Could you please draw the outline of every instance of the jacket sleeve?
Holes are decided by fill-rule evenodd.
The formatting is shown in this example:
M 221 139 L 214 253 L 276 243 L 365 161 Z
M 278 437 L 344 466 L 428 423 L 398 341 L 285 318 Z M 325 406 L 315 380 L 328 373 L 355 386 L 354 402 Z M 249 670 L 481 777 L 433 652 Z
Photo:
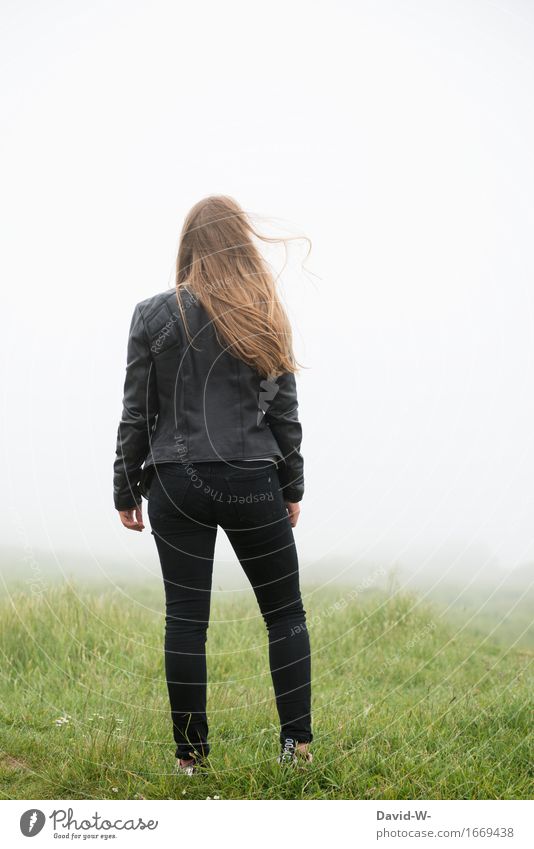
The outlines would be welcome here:
M 113 484 L 115 508 L 119 510 L 131 509 L 142 502 L 139 486 L 142 467 L 149 451 L 151 434 L 156 424 L 158 411 L 158 400 L 155 371 L 152 357 L 139 303 L 135 308 L 130 327 L 128 343 L 126 373 L 124 388 L 122 415 L 117 434 L 116 453 Z
M 265 418 L 276 440 L 283 455 L 283 460 L 279 462 L 278 472 L 285 500 L 295 502 L 302 500 L 304 492 L 303 458 L 300 452 L 302 436 L 302 429 L 298 417 L 298 405 L 295 376 L 291 373 L 284 373 L 273 381 L 279 387 L 272 400 L 266 405 Z

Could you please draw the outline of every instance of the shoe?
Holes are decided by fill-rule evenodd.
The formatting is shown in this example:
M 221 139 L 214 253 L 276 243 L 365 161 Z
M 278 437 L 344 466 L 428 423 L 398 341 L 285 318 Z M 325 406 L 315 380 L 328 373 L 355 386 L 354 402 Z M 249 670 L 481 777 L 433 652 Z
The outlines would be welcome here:
M 182 764 L 182 759 L 176 757 L 176 762 L 175 771 L 179 774 L 190 776 L 194 775 L 196 763 L 194 759 L 190 761 L 185 761 Z
M 284 742 L 282 746 L 281 753 L 277 760 L 280 765 L 297 765 L 301 763 L 311 763 L 313 759 L 312 753 L 308 751 L 304 751 L 298 748 L 298 742 L 291 738 L 285 738 Z
M 181 758 L 177 757 L 176 760 L 175 772 L 178 774 L 190 776 L 196 774 L 207 766 L 207 760 L 195 754 L 190 753 L 194 755 L 189 759 Z

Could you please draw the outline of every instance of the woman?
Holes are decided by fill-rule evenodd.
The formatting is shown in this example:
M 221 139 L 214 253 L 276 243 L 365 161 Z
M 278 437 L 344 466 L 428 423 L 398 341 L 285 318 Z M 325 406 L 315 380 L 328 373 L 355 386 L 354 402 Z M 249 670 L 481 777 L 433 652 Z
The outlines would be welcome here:
M 268 630 L 270 665 L 280 723 L 281 763 L 311 762 L 310 648 L 299 584 L 298 562 L 292 528 L 297 524 L 304 485 L 295 378 L 296 366 L 288 320 L 277 294 L 275 281 L 252 238 L 274 241 L 258 234 L 239 205 L 228 197 L 209 197 L 199 202 L 185 219 L 177 260 L 176 289 L 152 297 L 136 305 L 130 329 L 122 418 L 118 430 L 114 478 L 114 502 L 125 528 L 143 531 L 142 496 L 148 497 L 148 513 L 160 560 L 166 596 L 165 665 L 178 769 L 191 774 L 209 753 L 206 707 L 206 634 L 209 618 L 213 558 L 218 525 L 224 529 L 252 586 Z

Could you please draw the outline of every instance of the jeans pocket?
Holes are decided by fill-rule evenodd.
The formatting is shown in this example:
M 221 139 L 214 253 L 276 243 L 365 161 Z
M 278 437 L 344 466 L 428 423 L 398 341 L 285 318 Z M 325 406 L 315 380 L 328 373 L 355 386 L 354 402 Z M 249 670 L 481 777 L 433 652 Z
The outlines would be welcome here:
M 278 485 L 275 475 L 269 471 L 261 471 L 254 469 L 247 473 L 233 474 L 228 476 L 227 481 L 229 493 L 228 498 L 230 504 L 240 523 L 249 526 L 258 526 L 270 524 L 273 520 L 277 518 L 280 511 Z
M 151 481 L 148 502 L 148 514 L 151 526 L 166 527 L 171 527 L 173 522 L 183 514 L 183 508 L 191 483 L 191 478 L 182 466 L 177 464 L 161 464 L 156 467 Z

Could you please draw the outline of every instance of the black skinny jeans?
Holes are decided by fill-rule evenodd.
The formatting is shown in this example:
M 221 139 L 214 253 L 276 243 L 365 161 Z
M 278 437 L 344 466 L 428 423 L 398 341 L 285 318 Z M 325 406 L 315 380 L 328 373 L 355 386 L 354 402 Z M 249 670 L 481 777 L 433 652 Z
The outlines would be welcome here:
M 311 690 L 310 645 L 300 590 L 297 554 L 293 534 L 280 488 L 276 465 L 267 461 L 214 462 L 158 464 L 150 487 L 148 513 L 161 564 L 166 598 L 165 667 L 177 757 L 188 758 L 190 753 L 209 754 L 206 696 L 207 675 L 205 645 L 209 621 L 213 560 L 218 524 L 224 529 L 253 588 L 268 631 L 270 665 L 281 729 L 280 740 L 291 737 L 300 742 L 312 741 L 310 706 Z

